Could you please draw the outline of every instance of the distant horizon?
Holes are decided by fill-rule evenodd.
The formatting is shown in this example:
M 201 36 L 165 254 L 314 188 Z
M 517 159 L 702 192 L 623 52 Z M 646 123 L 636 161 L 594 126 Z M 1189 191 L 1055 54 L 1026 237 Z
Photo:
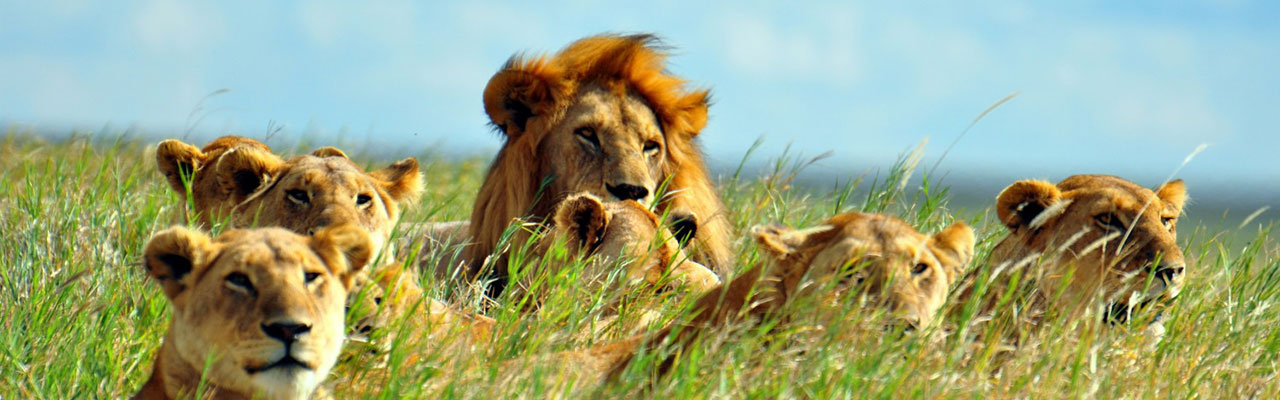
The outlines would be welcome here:
M 1193 219 L 1220 224 L 1234 224 L 1261 208 L 1268 208 L 1255 219 L 1264 222 L 1279 219 L 1280 185 L 1255 185 L 1256 179 L 1212 179 L 1179 173 L 1171 178 L 1186 180 L 1191 200 L 1187 208 Z M 937 169 L 943 184 L 951 189 L 953 205 L 990 207 L 989 202 L 1006 186 L 1020 179 L 1041 179 L 1054 182 L 1075 174 L 1098 174 L 1117 175 L 1147 187 L 1155 187 L 1171 175 L 1178 165 L 1172 163 L 1166 171 L 1153 170 L 1127 174 L 1104 170 L 1056 171 L 1023 171 L 1007 169 L 988 169 L 967 167 L 953 159 L 956 155 L 952 151 Z M 388 162 L 408 156 L 429 155 L 455 161 L 472 159 L 491 160 L 499 148 L 500 137 L 497 132 L 487 131 L 482 133 L 492 135 L 493 147 L 462 150 L 439 144 L 398 142 L 391 148 L 393 141 L 349 136 L 341 139 L 338 134 L 303 133 L 281 130 L 267 141 L 267 145 L 292 147 L 310 141 L 313 146 L 341 146 L 354 157 Z M 893 163 L 877 164 L 840 159 L 833 153 L 804 169 L 796 179 L 795 186 L 815 191 L 825 191 L 860 177 L 869 180 L 886 175 Z M 78 131 L 80 135 L 91 134 L 96 139 L 113 140 L 118 137 L 155 142 L 168 138 L 182 138 L 182 132 L 168 134 L 111 126 L 108 131 L 89 129 Z M 785 148 L 765 146 L 753 153 L 742 171 L 746 176 L 757 177 L 770 172 Z M 724 179 L 732 175 L 747 154 L 730 155 L 723 152 L 706 160 L 713 176 Z M 34 127 L 9 124 L 0 119 L 0 129 L 20 134 L 31 134 L 55 141 L 69 139 L 74 132 L 64 129 L 39 129 L 23 131 Z M 912 177 L 912 183 L 918 185 L 922 174 L 933 168 L 947 143 L 932 140 L 925 145 L 923 158 Z M 185 139 L 198 146 L 223 135 L 238 135 L 264 140 L 265 131 L 215 133 L 197 128 Z M 796 160 L 808 160 L 823 153 L 801 153 L 793 149 L 785 155 Z M 1230 210 L 1227 220 L 1203 213 L 1221 213 Z M 906 146 L 893 157 L 907 153 L 916 146 Z M 1194 157 L 1184 170 L 1196 164 Z

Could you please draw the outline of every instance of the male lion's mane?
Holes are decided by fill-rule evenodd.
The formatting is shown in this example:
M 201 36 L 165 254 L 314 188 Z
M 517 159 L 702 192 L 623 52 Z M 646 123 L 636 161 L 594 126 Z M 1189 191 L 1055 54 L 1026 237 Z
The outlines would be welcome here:
M 662 170 L 669 194 L 658 202 L 659 211 L 678 209 L 692 211 L 702 222 L 695 237 L 700 247 L 693 256 L 723 275 L 728 271 L 730 226 L 707 172 L 695 138 L 707 121 L 708 89 L 688 90 L 686 81 L 668 73 L 663 66 L 667 55 L 653 35 L 616 36 L 606 35 L 583 39 L 569 46 L 554 57 L 517 55 L 509 59 L 485 91 L 488 100 L 503 80 L 520 81 L 518 91 L 526 99 L 552 100 L 546 109 L 530 110 L 510 99 L 497 105 L 486 100 L 486 111 L 497 121 L 514 121 L 509 123 L 493 123 L 505 135 L 506 141 L 496 157 L 478 194 L 471 218 L 475 242 L 471 248 L 470 258 L 477 268 L 493 253 L 504 231 L 514 219 L 528 217 L 540 219 L 550 215 L 558 199 L 540 192 L 543 182 L 534 173 L 542 163 L 558 161 L 539 157 L 538 146 L 550 133 L 551 125 L 563 116 L 577 87 L 593 82 L 624 97 L 629 91 L 643 97 L 658 118 L 664 136 L 667 161 Z

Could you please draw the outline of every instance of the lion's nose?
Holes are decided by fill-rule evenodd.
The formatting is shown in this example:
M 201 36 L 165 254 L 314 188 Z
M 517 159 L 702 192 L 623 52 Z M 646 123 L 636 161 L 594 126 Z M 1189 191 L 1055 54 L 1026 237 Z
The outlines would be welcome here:
M 1171 282 L 1184 272 L 1184 265 L 1179 264 L 1175 265 L 1168 265 L 1162 264 L 1156 268 L 1155 273 L 1156 278 L 1161 279 L 1167 282 Z
M 261 328 L 268 336 L 288 344 L 295 342 L 301 336 L 307 333 L 311 329 L 310 325 L 299 323 L 292 321 L 285 321 L 268 324 L 262 324 Z
M 646 188 L 640 186 L 628 184 L 612 185 L 606 184 L 606 188 L 612 195 L 620 200 L 640 200 L 645 198 L 649 192 Z

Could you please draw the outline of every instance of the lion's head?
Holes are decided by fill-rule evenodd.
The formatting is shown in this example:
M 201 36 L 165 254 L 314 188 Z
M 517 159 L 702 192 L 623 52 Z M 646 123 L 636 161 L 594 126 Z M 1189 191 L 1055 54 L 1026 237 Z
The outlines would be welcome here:
M 656 333 L 633 337 L 621 342 L 584 351 L 565 353 L 567 357 L 591 372 L 606 371 L 608 377 L 617 377 L 631 362 L 638 348 L 662 345 L 686 346 L 716 327 L 741 321 L 745 316 L 747 323 L 761 321 L 760 317 L 775 313 L 786 304 L 804 296 L 824 300 L 817 305 L 829 305 L 837 309 L 849 308 L 840 301 L 857 301 L 867 306 L 884 308 L 894 320 L 890 325 L 904 324 L 907 329 L 928 327 L 947 300 L 951 285 L 964 271 L 974 252 L 975 238 L 971 228 L 960 221 L 932 236 L 923 235 L 901 220 L 880 214 L 847 213 L 835 216 L 816 227 L 798 230 L 778 225 L 752 227 L 752 235 L 765 253 L 763 265 L 748 269 L 728 282 L 701 295 L 691 310 L 689 320 L 676 320 Z M 667 359 L 655 364 L 661 374 L 669 368 L 681 351 L 672 351 Z
M 771 273 L 778 281 L 778 291 L 785 297 L 803 296 L 824 289 L 834 289 L 820 295 L 833 301 L 852 299 L 861 300 L 872 306 L 886 307 L 889 313 L 910 328 L 921 328 L 929 326 L 947 299 L 951 286 L 964 271 L 973 254 L 975 239 L 972 229 L 959 222 L 932 236 L 923 235 L 901 220 L 880 214 L 846 213 L 831 218 L 818 227 L 800 230 L 779 226 L 756 226 L 751 233 L 772 260 Z
M 284 161 L 263 144 L 248 138 L 225 136 L 200 149 L 172 139 L 161 142 L 157 150 L 157 164 L 175 191 L 186 199 L 184 177 L 191 182 L 191 201 L 203 224 L 229 219 L 232 227 L 278 226 L 306 234 L 329 225 L 350 223 L 365 227 L 379 248 L 386 242 L 402 208 L 416 201 L 423 188 L 422 178 L 415 158 L 409 157 L 381 170 L 368 172 L 350 160 L 341 150 L 331 147 L 322 147 L 309 154 Z
M 580 257 L 593 256 L 588 262 L 588 266 L 600 269 L 622 266 L 628 280 L 699 292 L 712 288 L 721 282 L 715 273 L 689 258 L 682 250 L 669 229 L 661 223 L 660 218 L 639 203 L 630 200 L 603 202 L 593 195 L 584 193 L 571 196 L 557 206 L 550 231 L 542 239 L 544 248 L 561 241 L 570 252 Z M 587 276 L 606 275 L 606 271 L 600 270 Z
M 1066 302 L 1053 307 L 1074 312 L 1098 303 L 1091 301 L 1098 296 L 1110 307 L 1110 318 L 1126 320 L 1135 306 L 1176 296 L 1184 280 L 1185 259 L 1176 241 L 1176 225 L 1187 198 L 1185 186 L 1181 180 L 1170 181 L 1153 191 L 1118 177 L 1097 175 L 1077 175 L 1065 179 L 1056 185 L 1038 180 L 1017 181 L 999 193 L 996 206 L 998 215 L 1010 232 L 992 251 L 990 264 L 993 268 L 1011 270 L 1034 268 L 1040 278 L 1036 289 L 1054 297 L 1061 287 L 1065 291 L 1059 299 Z M 1070 282 L 1061 281 L 1070 276 Z
M 200 232 L 176 226 L 152 236 L 144 251 L 147 274 L 159 284 L 172 305 L 173 319 L 156 361 L 152 377 L 138 395 L 142 397 L 175 398 L 193 394 L 201 383 L 201 372 L 217 396 L 262 396 L 268 398 L 306 398 L 314 393 L 336 361 L 344 339 L 343 316 L 345 299 L 354 275 L 368 263 L 373 249 L 364 230 L 346 225 L 317 231 L 311 238 L 278 228 L 225 231 L 214 239 Z
M 367 172 L 335 148 L 321 148 L 310 154 L 292 158 L 274 170 L 261 172 L 272 178 L 234 207 L 230 217 L 235 227 L 279 226 L 301 233 L 308 234 L 326 226 L 343 223 L 350 223 L 364 228 L 370 235 L 376 248 L 381 249 L 389 238 L 403 208 L 416 201 L 423 188 L 422 178 L 415 158 L 409 157 L 380 170 Z
M 196 213 L 195 220 L 206 227 L 228 218 L 233 207 L 246 199 L 264 183 L 270 180 L 273 173 L 284 165 L 284 160 L 272 153 L 269 147 L 255 140 L 236 136 L 224 136 L 213 141 L 201 149 L 175 139 L 162 141 L 158 146 L 156 152 L 157 167 L 164 176 L 172 189 L 184 200 L 190 200 Z M 188 197 L 188 181 L 190 185 L 190 199 Z
M 503 232 L 513 219 L 528 217 L 538 221 L 551 216 L 555 205 L 572 193 L 589 192 L 602 199 L 654 203 L 663 214 L 675 209 L 696 216 L 701 222 L 694 237 L 694 258 L 724 273 L 732 255 L 728 241 L 730 227 L 723 208 L 711 184 L 695 139 L 706 123 L 709 94 L 706 90 L 688 90 L 684 80 L 666 73 L 664 66 L 665 53 L 658 49 L 655 37 L 645 35 L 625 36 L 602 35 L 578 40 L 553 57 L 512 57 L 489 82 L 484 93 L 484 106 L 494 126 L 504 134 L 505 142 L 490 169 L 478 195 L 471 219 L 475 242 L 469 257 L 477 264 L 492 254 Z

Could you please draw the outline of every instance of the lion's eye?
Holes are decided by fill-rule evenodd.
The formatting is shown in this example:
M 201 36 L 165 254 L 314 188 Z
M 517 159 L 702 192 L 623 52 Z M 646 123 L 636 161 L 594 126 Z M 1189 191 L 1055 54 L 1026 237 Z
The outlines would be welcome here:
M 595 130 L 589 127 L 581 127 L 574 130 L 574 135 L 591 146 L 596 149 L 600 149 L 600 143 L 595 131 Z
M 655 152 L 660 149 L 660 144 L 655 141 L 648 141 L 644 144 L 643 151 L 646 153 L 650 153 Z
M 924 263 L 917 263 L 912 267 L 911 272 L 914 275 L 918 275 L 922 274 L 928 270 L 928 265 Z
M 249 278 L 242 273 L 234 272 L 227 275 L 225 279 L 226 282 L 230 287 L 250 293 L 254 293 L 254 288 Z
M 1117 231 L 1124 230 L 1124 225 L 1115 214 L 1109 213 L 1106 213 L 1095 216 L 1096 223 L 1104 229 Z
M 1161 219 L 1161 222 L 1163 226 L 1167 229 L 1172 229 L 1175 218 L 1171 217 L 1166 217 Z
M 287 199 L 292 202 L 301 205 L 305 205 L 309 203 L 309 197 L 306 191 L 294 189 L 292 190 L 287 190 L 285 193 Z
M 304 274 L 304 279 L 306 283 L 311 283 L 313 282 L 321 276 L 321 274 L 316 272 L 308 272 Z
M 357 196 L 355 201 L 358 206 L 364 206 L 369 205 L 372 199 L 371 196 L 362 194 Z

